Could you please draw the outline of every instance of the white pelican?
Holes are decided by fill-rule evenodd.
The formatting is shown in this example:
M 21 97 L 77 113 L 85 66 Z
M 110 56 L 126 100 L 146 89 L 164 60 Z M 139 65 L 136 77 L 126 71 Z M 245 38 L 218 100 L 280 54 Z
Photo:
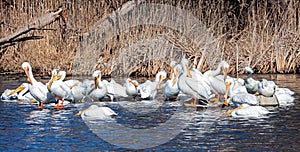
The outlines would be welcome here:
M 230 100 L 234 105 L 236 107 L 243 104 L 254 105 L 258 105 L 259 103 L 258 99 L 257 98 L 257 97 L 252 94 L 247 93 L 243 92 L 239 92 L 241 93 L 238 93 L 234 95 L 230 98 Z
M 247 104 L 243 104 L 238 107 L 232 110 L 228 110 L 225 114 L 233 117 L 260 117 L 268 114 L 269 113 L 270 113 L 267 109 L 261 106 L 251 106 Z
M 91 91 L 88 92 L 88 96 L 94 101 L 99 101 L 104 98 L 107 94 L 108 93 L 106 85 L 102 82 L 101 77 L 101 71 L 97 70 L 93 73 L 94 82 L 94 86 Z M 89 87 L 88 85 L 87 87 Z
M 293 102 L 295 98 L 293 97 L 294 93 L 294 92 L 287 88 L 279 88 L 277 85 L 275 91 L 275 93 L 274 94 L 278 102 L 279 106 L 283 106 L 293 103 Z
M 81 84 L 82 83 L 78 80 L 74 80 L 72 79 L 70 80 L 66 80 L 64 81 L 64 80 L 66 76 L 66 72 L 64 71 L 59 71 L 57 76 L 57 80 L 59 80 L 63 81 L 68 87 L 72 89 L 72 88 Z
M 77 102 L 82 101 L 86 95 L 87 94 L 86 91 L 87 89 L 86 88 L 88 87 L 84 86 L 84 84 L 80 82 L 75 83 L 71 88 L 71 91 L 74 98 L 74 101 Z
M 273 81 L 269 81 L 265 79 L 261 79 L 263 80 L 258 84 L 258 93 L 266 97 L 270 97 L 273 96 L 274 92 L 275 94 L 276 85 Z
M 230 83 L 230 87 L 228 92 L 228 96 L 231 96 L 241 92 L 246 93 L 248 93 L 246 88 L 244 84 L 244 80 L 240 78 L 236 79 L 238 78 L 234 78 L 230 77 L 226 79 L 225 82 Z
M 62 80 L 71 90 L 72 96 L 73 94 L 74 100 L 75 102 L 80 101 L 82 101 L 86 95 L 87 85 L 86 83 L 82 83 L 81 81 L 72 79 L 71 80 L 67 80 L 63 81 L 64 80 L 66 76 L 66 72 L 64 71 L 59 71 L 58 76 L 57 74 L 57 79 L 60 80 Z M 93 83 L 92 80 L 91 83 Z M 86 80 L 85 82 L 87 82 Z
M 230 84 L 229 93 L 228 91 L 229 101 L 234 104 L 235 107 L 237 107 L 243 104 L 254 105 L 258 105 L 259 103 L 258 99 L 253 94 L 249 94 L 247 91 L 246 87 L 242 84 L 244 83 L 240 83 L 238 79 L 232 78 L 227 78 L 225 82 Z
M 109 83 L 107 80 L 103 80 L 103 83 L 106 85 L 108 93 L 106 94 L 110 97 L 111 101 L 115 101 L 114 100 L 119 98 L 122 97 L 128 97 L 127 93 L 126 92 L 126 88 L 123 86 L 117 83 L 112 79 L 111 80 Z
M 61 100 L 63 102 L 57 106 L 62 106 L 65 100 L 69 101 L 70 102 L 74 102 L 74 98 L 71 90 L 70 87 L 66 86 L 68 85 L 62 81 L 62 79 L 57 80 L 57 70 L 55 69 L 53 69 L 52 74 L 53 77 L 54 75 L 54 79 L 50 80 L 53 81 L 49 83 L 48 88 L 53 95 L 54 95 L 57 100 Z
M 74 115 L 77 116 L 81 115 L 82 119 L 107 119 L 112 117 L 110 116 L 115 116 L 118 114 L 113 111 L 113 110 L 108 107 L 100 107 L 96 105 L 91 105 L 91 106 L 84 110 L 80 111 L 76 114 Z
M 185 104 L 188 106 L 196 106 L 196 103 L 198 99 L 207 102 L 208 101 L 211 94 L 211 93 L 210 89 L 205 86 L 207 85 L 205 81 L 201 81 L 201 79 L 197 79 L 197 78 L 192 76 L 188 67 L 188 60 L 184 58 L 182 58 L 181 62 L 181 66 L 183 70 L 178 79 L 178 86 L 181 92 L 192 97 L 194 99 L 192 104 Z
M 28 80 L 30 84 L 29 87 L 30 94 L 38 101 L 39 108 L 42 109 L 44 104 L 53 103 L 57 103 L 57 101 L 56 100 L 48 90 L 46 86 L 47 85 L 42 84 L 41 82 L 37 82 L 33 75 L 31 66 L 30 65 L 28 62 L 24 62 L 22 65 L 22 67 L 25 72 L 27 76 L 27 80 Z
M 213 90 L 213 92 L 217 93 L 217 97 L 215 100 L 215 102 L 218 102 L 220 100 L 220 96 L 223 95 L 225 100 L 223 103 L 223 105 L 228 106 L 228 99 L 227 101 L 228 92 L 230 85 L 224 82 L 227 78 L 227 73 L 229 68 L 229 64 L 225 61 L 221 61 L 218 66 L 216 70 L 209 70 L 204 73 L 204 75 L 208 80 L 210 82 L 211 90 Z M 222 73 L 223 73 L 223 76 L 219 75 Z
M 141 98 L 144 99 L 154 99 L 157 93 L 157 89 L 158 89 L 163 79 L 164 80 L 167 76 L 167 75 L 166 71 L 162 70 L 164 71 L 160 71 L 156 74 L 156 78 L 154 82 L 152 82 L 149 80 L 148 80 L 144 83 L 139 85 L 138 88 L 141 94 Z
M 11 97 L 9 96 L 14 95 L 18 94 L 17 95 L 16 99 L 19 100 L 21 100 L 29 102 L 33 100 L 34 100 L 34 99 L 30 93 L 29 92 L 29 84 L 27 83 L 22 83 L 19 87 L 14 90 L 12 90 L 8 95 L 7 93 L 7 97 Z
M 278 87 L 276 84 L 275 89 L 275 93 L 281 94 L 285 94 L 294 95 L 295 93 L 289 89 L 288 88 L 284 88 Z
M 248 74 L 248 76 L 245 82 L 246 90 L 247 88 L 248 93 L 254 94 L 258 91 L 258 87 L 259 81 L 253 79 L 252 77 L 254 72 L 253 71 L 250 67 L 245 67 L 245 70 Z
M 138 88 L 139 84 L 136 80 L 132 80 L 129 78 L 128 77 L 124 85 L 125 86 L 127 95 L 132 96 L 135 100 L 137 96 L 138 95 L 138 91 L 137 86 Z
M 2 101 L 17 100 L 18 98 L 18 93 L 16 92 L 12 92 L 15 90 L 6 89 L 1 95 L 1 99 Z
M 172 61 L 170 65 L 171 65 L 171 68 L 170 79 L 166 81 L 166 82 L 163 86 L 163 94 L 164 98 L 168 100 L 172 98 L 173 100 L 173 98 L 177 98 L 177 94 L 178 95 L 180 90 L 179 89 L 177 83 L 179 74 L 181 70 L 181 66 L 176 66 L 176 62 L 174 61 Z M 176 68 L 178 69 L 175 69 Z

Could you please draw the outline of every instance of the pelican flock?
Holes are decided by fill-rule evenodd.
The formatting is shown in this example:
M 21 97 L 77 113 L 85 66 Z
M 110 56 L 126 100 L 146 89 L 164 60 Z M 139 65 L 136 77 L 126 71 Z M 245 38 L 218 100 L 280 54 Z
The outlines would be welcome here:
M 272 81 L 264 79 L 260 81 L 253 79 L 254 71 L 249 67 L 245 67 L 245 71 L 248 75 L 246 79 L 236 78 L 228 76 L 229 64 L 225 61 L 221 61 L 218 65 L 216 69 L 207 71 L 203 73 L 195 68 L 191 68 L 186 58 L 182 58 L 179 64 L 173 60 L 170 64 L 171 70 L 168 77 L 165 70 L 158 71 L 154 81 L 147 80 L 144 82 L 139 82 L 128 77 L 122 85 L 113 80 L 102 80 L 101 71 L 96 69 L 92 75 L 92 79 L 80 80 L 66 80 L 66 72 L 53 69 L 51 77 L 48 83 L 44 84 L 36 80 L 33 74 L 31 65 L 27 62 L 22 63 L 22 67 L 27 77 L 27 82 L 22 83 L 20 86 L 13 90 L 6 89 L 1 96 L 1 101 L 19 101 L 34 102 L 38 103 L 38 108 L 42 109 L 45 104 L 49 105 L 54 104 L 54 108 L 59 109 L 63 109 L 65 104 L 74 104 L 88 101 L 95 102 L 116 102 L 134 99 L 137 103 L 139 99 L 146 100 L 153 100 L 157 98 L 157 94 L 161 93 L 164 100 L 179 100 L 187 107 L 216 105 L 228 106 L 228 110 L 224 115 L 235 117 L 258 117 L 269 113 L 267 109 L 261 106 L 258 97 L 270 98 L 275 97 L 278 106 L 282 106 L 293 103 L 294 99 L 294 92 L 287 88 L 281 88 Z M 104 117 L 108 116 L 115 115 L 114 111 L 106 107 L 91 106 L 77 114 L 82 116 L 99 115 Z M 178 98 L 180 94 L 186 95 L 188 100 L 182 100 Z

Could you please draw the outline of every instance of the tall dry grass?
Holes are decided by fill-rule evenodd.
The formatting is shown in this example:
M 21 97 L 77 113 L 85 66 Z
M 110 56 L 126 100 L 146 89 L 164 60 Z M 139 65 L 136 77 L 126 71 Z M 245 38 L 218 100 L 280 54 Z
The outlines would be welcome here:
M 98 59 L 95 63 L 95 67 L 102 70 L 104 74 L 120 75 L 151 76 L 161 69 L 167 68 L 170 60 L 179 60 L 184 55 L 189 58 L 193 66 L 203 71 L 214 68 L 220 60 L 227 60 L 231 66 L 230 73 L 242 73 L 245 66 L 250 66 L 258 73 L 293 73 L 300 72 L 300 18 L 300 2 L 295 0 L 285 1 L 274 0 L 262 1 L 215 1 L 178 1 L 149 0 L 145 3 L 151 2 L 170 5 L 187 10 L 197 17 L 213 35 L 214 39 L 213 46 L 204 44 L 200 46 L 180 32 L 166 27 L 148 25 L 133 27 L 115 36 L 109 40 L 103 50 L 99 50 Z M 73 65 L 73 60 L 81 40 L 90 31 L 92 26 L 106 17 L 127 1 L 100 1 L 96 0 L 60 1 L 52 1 L 48 0 L 40 1 L 19 0 L 21 1 L 4 0 L 0 1 L 1 14 L 0 37 L 4 37 L 34 19 L 48 11 L 56 9 L 61 6 L 66 9 L 68 19 L 66 31 L 60 30 L 58 21 L 46 28 L 57 30 L 41 30 L 32 32 L 27 35 L 42 35 L 43 39 L 24 42 L 0 50 L 0 73 L 18 73 L 22 71 L 20 67 L 23 61 L 28 61 L 32 64 L 34 71 L 43 74 L 49 74 L 52 68 L 58 68 L 66 70 L 70 75 Z M 192 23 L 187 18 L 186 23 Z M 167 54 L 165 50 L 170 50 Z

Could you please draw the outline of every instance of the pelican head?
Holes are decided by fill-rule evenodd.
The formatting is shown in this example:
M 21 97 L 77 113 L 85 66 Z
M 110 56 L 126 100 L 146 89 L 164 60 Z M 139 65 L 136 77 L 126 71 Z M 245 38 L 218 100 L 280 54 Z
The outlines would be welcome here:
M 182 67 L 185 68 L 189 69 L 188 66 L 188 60 L 186 58 L 182 58 L 181 63 Z
M 95 70 L 97 71 L 94 71 L 93 75 L 92 75 L 94 79 L 94 87 L 97 88 L 99 80 L 101 80 L 101 71 L 99 70 Z
M 52 72 L 51 78 L 47 86 L 47 89 L 50 90 L 51 90 L 51 87 L 54 81 L 57 80 L 57 74 L 58 76 L 57 71 L 57 69 L 53 69 Z
M 177 61 L 171 61 L 170 64 L 171 70 L 170 74 L 169 79 L 171 79 L 173 74 L 175 70 L 174 69 L 177 63 L 175 62 Z
M 192 78 L 192 76 L 190 72 L 190 70 L 188 66 L 188 60 L 186 58 L 182 58 L 181 62 L 181 66 L 183 69 L 183 71 L 186 71 L 187 76 L 190 78 Z
M 22 67 L 23 71 L 24 70 L 27 77 L 27 79 L 30 83 L 31 85 L 32 83 L 31 76 L 31 72 L 32 70 L 31 65 L 27 62 L 23 62 Z
M 139 85 L 139 83 L 135 80 L 133 80 L 129 78 L 128 77 L 127 81 L 136 87 L 140 86 Z
M 174 68 L 177 63 L 175 62 L 177 61 L 171 61 L 170 63 L 170 67 L 173 67 Z
M 29 86 L 25 85 L 28 83 L 24 83 L 20 85 L 17 89 L 13 90 L 8 94 L 7 93 L 7 97 L 8 97 L 23 90 L 27 87 Z
M 31 68 L 31 65 L 27 62 L 23 62 L 22 67 L 25 71 L 28 70 L 32 69 Z
M 245 67 L 244 70 L 249 74 L 253 74 L 254 73 L 252 69 L 249 67 Z
M 52 77 L 55 77 L 56 78 L 58 74 L 57 69 L 53 69 L 52 72 Z
M 159 71 L 156 75 L 156 81 L 159 82 L 163 81 L 167 76 L 167 74 L 165 70 L 161 70 L 163 71 Z
M 224 82 L 227 78 L 227 74 L 229 69 L 229 65 L 226 61 L 222 61 L 220 62 L 218 67 L 220 67 L 222 72 L 224 76 Z
M 57 80 L 58 74 L 57 69 L 53 69 L 52 72 L 52 73 L 51 77 L 50 82 L 52 82 L 56 80 Z
M 59 71 L 57 75 L 57 79 L 60 80 L 64 80 L 66 76 L 66 72 L 64 71 Z

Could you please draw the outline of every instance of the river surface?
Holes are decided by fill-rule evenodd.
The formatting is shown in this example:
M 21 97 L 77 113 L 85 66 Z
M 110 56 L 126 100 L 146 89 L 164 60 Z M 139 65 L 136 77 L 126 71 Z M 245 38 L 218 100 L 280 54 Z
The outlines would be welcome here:
M 135 102 L 128 97 L 128 101 L 123 101 L 112 103 L 100 103 L 104 106 L 109 107 L 119 114 L 110 120 L 97 122 L 85 121 L 80 117 L 73 116 L 79 111 L 92 104 L 91 102 L 71 105 L 62 110 L 57 110 L 50 108 L 39 110 L 35 104 L 24 104 L 16 102 L 0 102 L 0 151 L 97 151 L 126 150 L 165 151 L 300 151 L 300 75 L 254 75 L 257 80 L 264 78 L 275 81 L 280 87 L 287 87 L 294 91 L 295 95 L 294 105 L 283 107 L 267 107 L 273 113 L 261 118 L 238 118 L 223 117 L 222 114 L 227 110 L 216 107 L 197 110 L 197 111 L 186 108 L 175 102 L 164 102 L 160 92 L 159 93 L 156 101 L 151 102 L 147 101 L 139 102 Z M 19 78 L 0 77 L 0 90 L 1 94 L 5 89 L 13 89 L 27 80 L 23 77 Z

